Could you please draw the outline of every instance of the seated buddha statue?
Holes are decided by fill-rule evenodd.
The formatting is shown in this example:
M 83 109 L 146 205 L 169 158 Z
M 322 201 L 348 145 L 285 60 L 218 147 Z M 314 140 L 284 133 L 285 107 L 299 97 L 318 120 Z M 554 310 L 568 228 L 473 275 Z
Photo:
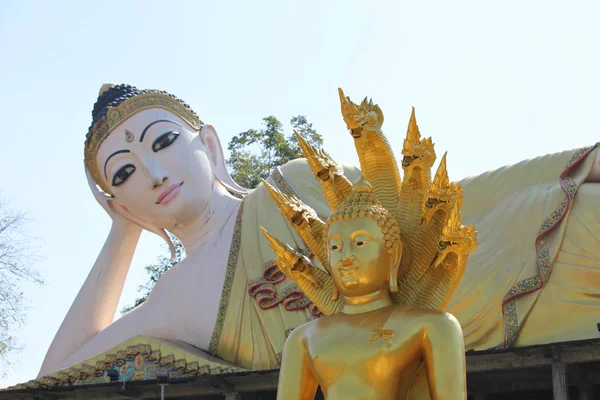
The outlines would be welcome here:
M 404 162 L 408 172 L 402 181 L 393 154 L 381 129 L 383 116 L 378 106 L 366 101 L 359 106 L 343 99 L 343 113 L 355 139 L 363 138 L 366 142 L 358 146 L 363 177 L 353 184 L 340 172 L 332 182 L 325 181 L 323 186 L 333 212 L 325 222 L 313 210 L 297 198 L 287 196 L 266 183 L 276 203 L 316 256 L 314 263 L 263 229 L 277 256 L 276 262 L 281 271 L 297 283 L 326 316 L 296 328 L 288 338 L 284 350 L 278 389 L 278 399 L 312 399 L 319 385 L 327 399 L 466 399 L 466 371 L 463 338 L 459 322 L 450 314 L 441 310 L 448 301 L 461 279 L 470 253 L 476 248 L 476 233 L 473 226 L 462 226 L 459 211 L 462 204 L 461 189 L 449 181 L 444 157 L 432 182 L 430 173 L 432 152 L 431 139 L 420 140 L 412 117 L 405 145 L 420 149 L 424 157 Z M 327 156 L 299 138 L 302 148 L 315 174 L 319 175 L 319 158 Z
M 460 215 L 465 224 L 475 224 L 479 229 L 478 247 L 470 256 L 463 278 L 444 307 L 460 321 L 467 350 L 484 350 L 501 347 L 514 347 L 597 338 L 600 307 L 600 217 L 596 205 L 600 196 L 600 155 L 599 144 L 542 156 L 461 180 L 457 184 L 461 189 L 466 204 Z M 343 115 L 354 140 L 362 171 L 381 157 L 382 145 L 375 145 L 370 136 L 356 133 L 384 120 L 378 108 L 370 111 L 353 104 L 340 92 Z M 420 145 L 421 137 L 413 112 L 402 151 L 403 182 L 414 185 L 419 183 L 412 170 L 432 166 L 436 158 L 433 146 Z M 334 160 L 323 161 L 323 155 L 315 153 L 308 159 L 319 169 L 335 164 Z M 385 179 L 391 170 L 382 169 L 381 179 Z M 384 164 L 392 161 L 377 161 Z

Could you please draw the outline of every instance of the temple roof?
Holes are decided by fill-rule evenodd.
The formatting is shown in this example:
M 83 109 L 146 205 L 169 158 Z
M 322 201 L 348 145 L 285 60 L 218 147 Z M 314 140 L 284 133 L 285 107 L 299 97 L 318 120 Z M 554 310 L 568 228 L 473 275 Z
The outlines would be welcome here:
M 217 358 L 200 349 L 185 343 L 153 338 L 139 335 L 95 357 L 89 359 L 53 374 L 0 390 L 0 393 L 4 391 L 17 391 L 27 389 L 51 389 L 65 387 L 73 388 L 117 382 L 144 381 L 151 381 L 163 379 L 176 379 L 200 376 L 223 375 L 245 372 L 242 368 L 236 367 Z

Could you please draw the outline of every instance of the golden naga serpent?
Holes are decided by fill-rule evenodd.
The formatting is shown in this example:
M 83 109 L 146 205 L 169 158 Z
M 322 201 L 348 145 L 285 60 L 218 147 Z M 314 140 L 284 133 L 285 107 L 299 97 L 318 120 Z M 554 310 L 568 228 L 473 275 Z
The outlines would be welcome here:
M 377 199 L 399 224 L 402 244 L 402 256 L 398 276 L 398 292 L 389 294 L 394 303 L 430 309 L 443 309 L 458 286 L 466 266 L 468 255 L 477 248 L 475 226 L 464 227 L 461 222 L 462 192 L 460 185 L 449 182 L 445 153 L 432 180 L 431 170 L 436 158 L 431 138 L 421 139 L 413 108 L 402 150 L 403 179 L 393 152 L 381 128 L 384 120 L 382 110 L 370 100 L 365 99 L 359 105 L 354 103 L 339 88 L 342 116 L 354 140 L 363 178 L 371 184 L 373 193 Z M 335 286 L 330 276 L 326 243 L 327 223 L 319 218 L 314 210 L 295 197 L 285 195 L 264 181 L 264 183 L 282 214 L 298 232 L 324 269 L 262 229 L 275 253 L 277 267 L 298 285 L 323 314 L 330 315 L 341 311 L 344 301 L 338 298 Z M 322 187 L 330 207 L 335 212 L 352 192 L 352 184 L 344 175 L 343 168 L 324 151 L 313 147 L 296 132 L 296 136 L 309 165 Z

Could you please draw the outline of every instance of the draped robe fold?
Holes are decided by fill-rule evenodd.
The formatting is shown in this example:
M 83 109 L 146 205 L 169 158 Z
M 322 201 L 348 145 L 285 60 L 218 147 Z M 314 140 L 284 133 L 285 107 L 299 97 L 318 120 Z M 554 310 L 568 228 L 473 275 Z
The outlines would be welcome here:
M 464 276 L 447 309 L 460 321 L 463 329 L 466 349 L 482 350 L 500 346 L 520 346 L 594 338 L 598 337 L 597 324 L 600 320 L 600 213 L 598 206 L 600 198 L 600 183 L 584 183 L 598 152 L 597 145 L 586 148 L 547 155 L 465 179 L 460 182 L 464 191 L 464 206 L 461 212 L 463 224 L 475 224 L 478 234 L 478 249 L 470 255 Z

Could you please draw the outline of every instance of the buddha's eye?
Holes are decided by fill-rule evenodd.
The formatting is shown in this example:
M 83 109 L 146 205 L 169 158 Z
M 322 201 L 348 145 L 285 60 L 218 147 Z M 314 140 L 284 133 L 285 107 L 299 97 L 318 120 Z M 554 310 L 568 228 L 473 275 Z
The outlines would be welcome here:
M 152 146 L 153 152 L 157 152 L 169 146 L 178 138 L 180 132 L 172 131 L 164 134 L 159 137 L 153 142 Z
M 330 250 L 335 251 L 337 251 L 339 248 L 340 247 L 336 244 L 330 244 L 330 247 L 329 245 Z
M 130 164 L 127 164 L 118 170 L 113 177 L 112 184 L 114 186 L 118 186 L 122 184 L 133 174 L 136 169 L 134 165 Z
M 360 237 L 355 238 L 355 242 L 354 243 L 356 247 L 362 247 L 369 243 L 369 239 L 364 235 L 360 235 Z

